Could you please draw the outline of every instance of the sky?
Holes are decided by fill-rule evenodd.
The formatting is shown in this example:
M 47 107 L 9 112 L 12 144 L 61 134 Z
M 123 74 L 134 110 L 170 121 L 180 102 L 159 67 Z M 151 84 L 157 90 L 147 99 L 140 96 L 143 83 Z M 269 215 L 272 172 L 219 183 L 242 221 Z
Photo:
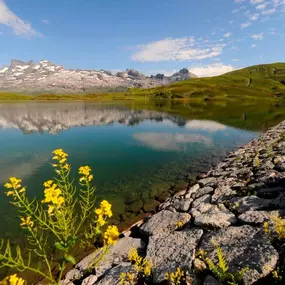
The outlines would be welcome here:
M 45 59 L 68 68 L 91 69 L 102 69 L 116 71 L 132 68 L 149 75 L 158 73 L 171 74 L 182 68 L 187 68 L 198 76 L 209 76 L 221 74 L 235 69 L 257 64 L 276 62 L 285 62 L 285 0 L 142 0 L 0 0 L 0 67 L 9 64 L 11 59 L 16 58 L 25 61 L 32 60 L 37 61 Z

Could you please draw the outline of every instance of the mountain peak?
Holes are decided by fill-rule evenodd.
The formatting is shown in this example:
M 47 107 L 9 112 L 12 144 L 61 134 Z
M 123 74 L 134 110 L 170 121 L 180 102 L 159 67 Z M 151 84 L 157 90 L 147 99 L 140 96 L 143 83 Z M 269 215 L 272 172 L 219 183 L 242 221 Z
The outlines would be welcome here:
M 155 76 L 147 76 L 134 69 L 127 69 L 124 71 L 113 74 L 109 71 L 101 70 L 65 69 L 62 65 L 57 65 L 45 59 L 38 62 L 30 61 L 27 62 L 16 59 L 12 59 L 9 67 L 5 67 L 0 72 L 0 90 L 7 91 L 21 92 L 60 93 L 76 93 L 81 92 L 83 93 L 117 89 L 121 91 L 133 87 L 139 87 L 146 88 L 170 84 L 172 82 L 179 81 L 195 77 L 187 69 L 183 69 L 171 76 L 166 76 L 162 74 L 158 74 Z

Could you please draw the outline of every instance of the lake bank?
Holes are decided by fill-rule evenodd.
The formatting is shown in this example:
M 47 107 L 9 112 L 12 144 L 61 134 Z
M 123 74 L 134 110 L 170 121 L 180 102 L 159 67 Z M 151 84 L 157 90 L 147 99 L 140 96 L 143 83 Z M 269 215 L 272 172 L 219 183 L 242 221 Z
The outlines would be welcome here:
M 200 249 L 206 251 L 211 260 L 216 261 L 216 253 L 214 245 L 209 241 L 213 239 L 217 241 L 224 254 L 231 271 L 236 272 L 243 268 L 248 267 L 242 277 L 244 284 L 250 285 L 256 282 L 260 284 L 271 284 L 270 273 L 274 271 L 277 265 L 282 268 L 284 264 L 284 253 L 281 246 L 272 242 L 264 232 L 263 223 L 271 219 L 271 216 L 282 215 L 285 207 L 285 121 L 263 133 L 259 138 L 239 148 L 207 173 L 197 177 L 196 183 L 177 193 L 159 206 L 157 213 L 131 228 L 110 251 L 102 262 L 92 271 L 92 275 L 83 284 L 117 284 L 121 272 L 129 271 L 131 266 L 127 259 L 128 251 L 133 247 L 138 248 L 154 265 L 153 280 L 159 282 L 163 281 L 166 271 L 174 272 L 179 266 L 188 274 L 202 262 L 195 257 L 195 253 Z M 82 260 L 72 271 L 68 272 L 64 284 L 72 284 L 75 279 L 79 280 L 82 273 L 97 254 L 93 253 Z M 202 284 L 219 284 L 213 277 L 202 274 L 195 276 L 191 274 L 193 278 L 201 278 Z

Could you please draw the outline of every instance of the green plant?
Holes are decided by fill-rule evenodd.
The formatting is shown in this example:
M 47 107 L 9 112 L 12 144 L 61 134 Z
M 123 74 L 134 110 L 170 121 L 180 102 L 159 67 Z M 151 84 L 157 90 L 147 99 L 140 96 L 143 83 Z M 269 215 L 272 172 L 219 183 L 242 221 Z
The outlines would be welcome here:
M 68 154 L 61 149 L 53 151 L 55 164 L 52 165 L 56 174 L 55 178 L 44 183 L 44 198 L 40 203 L 35 199 L 29 200 L 26 187 L 21 186 L 22 181 L 12 176 L 5 185 L 8 190 L 5 195 L 13 198 L 10 202 L 17 210 L 20 216 L 21 226 L 25 231 L 29 248 L 28 258 L 24 258 L 20 247 L 18 244 L 15 249 L 11 248 L 10 241 L 1 240 L 0 245 L 0 267 L 7 267 L 22 271 L 28 270 L 43 277 L 48 280 L 49 284 L 59 284 L 64 271 L 69 263 L 75 264 L 75 259 L 72 255 L 72 250 L 78 245 L 84 246 L 94 244 L 99 238 L 103 238 L 103 243 L 104 249 L 102 254 L 105 254 L 108 246 L 115 243 L 119 235 L 117 227 L 108 225 L 107 229 L 103 230 L 108 218 L 112 217 L 111 205 L 106 200 L 102 201 L 98 209 L 95 208 L 95 187 L 92 185 L 93 175 L 89 166 L 83 166 L 78 169 L 80 190 L 78 192 L 73 181 L 70 177 L 71 166 L 67 163 Z M 38 260 L 38 264 L 31 264 L 34 260 Z M 55 275 L 53 269 L 56 265 L 57 272 Z
M 264 229 L 265 233 L 267 233 L 273 236 L 278 236 L 276 237 L 280 240 L 284 240 L 285 238 L 285 219 L 280 217 L 280 215 L 276 216 L 271 216 L 269 222 L 264 222 Z M 269 225 L 272 224 L 272 226 Z
M 137 249 L 133 248 L 132 248 L 129 253 L 129 254 L 128 258 L 131 263 L 132 261 L 134 271 L 132 272 L 121 273 L 120 278 L 120 285 L 124 285 L 126 284 L 131 285 L 136 284 L 140 282 L 144 284 L 150 277 L 152 273 L 152 266 L 151 262 L 146 259 L 142 258 L 144 257 L 139 256 Z
M 260 160 L 258 156 L 255 156 L 254 160 L 253 161 L 253 166 L 256 168 L 260 166 L 261 164 Z
M 220 281 L 225 283 L 229 285 L 236 285 L 240 284 L 241 281 L 244 274 L 248 269 L 249 268 L 244 268 L 240 270 L 240 271 L 236 273 L 232 273 L 229 271 L 229 267 L 226 261 L 224 254 L 222 250 L 216 242 L 213 242 L 214 246 L 215 246 L 218 262 L 216 265 L 210 258 L 206 257 L 205 260 L 206 264 L 207 264 L 209 269 Z
M 180 270 L 182 269 L 178 267 L 175 272 L 167 272 L 165 275 L 166 280 L 168 280 L 171 285 L 181 285 L 185 280 L 185 274 L 183 270 Z

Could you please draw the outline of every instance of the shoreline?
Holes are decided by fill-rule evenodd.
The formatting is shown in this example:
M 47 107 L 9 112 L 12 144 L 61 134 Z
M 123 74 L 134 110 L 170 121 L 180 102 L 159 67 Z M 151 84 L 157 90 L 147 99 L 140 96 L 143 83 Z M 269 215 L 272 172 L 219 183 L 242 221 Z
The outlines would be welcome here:
M 146 219 L 137 222 L 128 230 L 123 232 L 123 236 L 105 257 L 103 261 L 95 268 L 90 276 L 86 277 L 82 284 L 117 284 L 121 272 L 129 271 L 131 265 L 127 260 L 129 250 L 134 247 L 144 254 L 154 265 L 153 279 L 155 283 L 163 282 L 166 271 L 173 271 L 178 265 L 193 279 L 199 278 L 190 273 L 197 262 L 195 254 L 199 249 L 206 250 L 211 258 L 215 260 L 215 249 L 209 240 L 214 239 L 219 241 L 219 245 L 223 251 L 230 267 L 234 271 L 242 267 L 250 267 L 243 276 L 243 284 L 250 285 L 267 277 L 276 268 L 279 257 L 279 249 L 274 247 L 269 239 L 263 233 L 263 223 L 270 219 L 271 215 L 276 215 L 285 209 L 285 120 L 275 127 L 271 128 L 254 140 L 232 152 L 221 162 L 205 174 L 199 175 L 195 184 L 175 194 L 159 206 L 158 212 Z M 89 264 L 98 253 L 94 252 L 87 256 L 65 275 L 65 280 L 61 283 L 71 285 L 74 280 L 82 280 L 82 272 L 87 269 Z M 203 277 L 205 285 L 213 277 L 209 275 Z
M 137 222 L 122 234 L 122 238 L 110 250 L 103 260 L 92 272 L 91 276 L 84 276 L 83 272 L 98 253 L 94 252 L 84 258 L 71 270 L 66 275 L 62 283 L 70 285 L 76 280 L 81 280 L 83 284 L 117 284 L 121 272 L 129 271 L 131 267 L 127 257 L 131 248 L 136 248 L 154 265 L 153 278 L 155 283 L 163 282 L 166 271 L 174 272 L 178 265 L 193 279 L 201 279 L 199 284 L 206 284 L 213 277 L 209 275 L 201 278 L 189 273 L 196 267 L 197 259 L 194 254 L 200 249 L 207 251 L 212 260 L 216 260 L 215 249 L 209 240 L 216 239 L 223 251 L 230 267 L 233 271 L 245 267 L 250 267 L 243 276 L 243 282 L 247 285 L 262 281 L 275 270 L 277 264 L 282 265 L 282 261 L 279 257 L 281 248 L 276 248 L 263 232 L 263 223 L 278 214 L 283 214 L 285 207 L 285 120 L 276 126 L 269 129 L 254 140 L 246 144 L 230 154 L 216 166 L 206 173 L 198 176 L 195 184 L 175 194 L 160 205 L 158 211 L 148 218 Z

